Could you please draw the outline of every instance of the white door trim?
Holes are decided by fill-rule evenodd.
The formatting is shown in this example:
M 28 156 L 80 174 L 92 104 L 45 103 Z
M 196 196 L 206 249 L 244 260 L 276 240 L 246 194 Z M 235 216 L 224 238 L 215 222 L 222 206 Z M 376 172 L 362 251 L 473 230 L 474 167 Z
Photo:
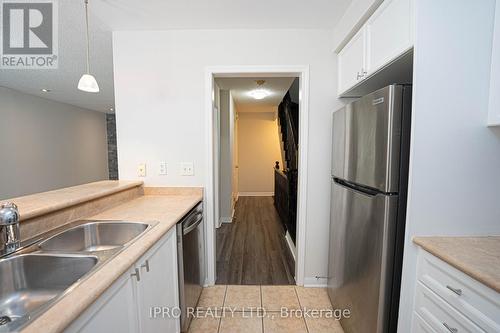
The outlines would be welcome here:
M 207 266 L 206 285 L 214 285 L 216 280 L 216 238 L 215 221 L 219 220 L 215 210 L 215 200 L 217 188 L 215 184 L 215 175 L 214 136 L 214 117 L 213 113 L 214 107 L 214 77 L 300 77 L 299 106 L 299 143 L 298 185 L 297 230 L 296 244 L 297 250 L 297 256 L 295 277 L 297 285 L 304 285 L 306 228 L 307 190 L 307 162 L 308 140 L 309 92 L 309 66 L 277 66 L 234 66 L 206 67 L 205 72 L 205 98 L 207 145 L 207 178 L 205 196 L 205 213 Z

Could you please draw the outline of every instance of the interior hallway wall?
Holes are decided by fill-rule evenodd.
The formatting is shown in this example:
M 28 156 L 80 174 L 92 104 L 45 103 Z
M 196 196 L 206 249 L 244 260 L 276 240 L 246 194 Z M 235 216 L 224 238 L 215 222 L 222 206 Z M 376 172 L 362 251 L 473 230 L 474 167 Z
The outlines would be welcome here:
M 332 33 L 328 30 L 302 29 L 271 29 L 249 30 L 233 30 L 113 31 L 113 53 L 119 165 L 120 179 L 138 179 L 136 171 L 139 163 L 148 163 L 148 176 L 142 179 L 147 186 L 204 186 L 208 183 L 206 172 L 208 160 L 206 124 L 208 116 L 205 107 L 205 72 L 208 66 L 309 66 L 309 100 L 307 192 L 305 238 L 305 283 L 309 285 L 324 285 L 327 280 L 315 278 L 327 275 L 328 249 L 328 234 L 330 210 L 330 171 L 331 113 L 343 105 L 336 97 L 336 58 L 332 51 L 331 43 Z M 195 175 L 191 177 L 182 176 L 178 173 L 179 162 L 192 161 L 195 166 Z M 160 160 L 169 163 L 169 175 L 160 177 L 157 171 Z M 142 82 L 139 86 L 133 82 Z
M 0 166 L 0 199 L 4 199 L 102 180 L 108 179 L 106 120 L 106 114 L 52 101 L 6 88 L 0 87 L 0 150 L 2 154 Z
M 233 169 L 233 154 L 234 126 L 232 113 L 234 111 L 231 105 L 234 104 L 229 90 L 220 90 L 219 131 L 219 208 L 220 223 L 227 223 L 232 221 L 232 213 L 233 209 L 232 204 L 233 200 L 232 199 L 233 179 L 232 175 Z
M 239 130 L 238 135 L 239 165 L 239 182 L 238 191 L 240 195 L 265 195 L 269 196 L 274 194 L 274 169 L 275 161 L 279 161 L 281 166 L 283 165 L 278 137 L 278 125 L 276 117 L 276 107 L 269 107 L 267 112 L 242 112 L 238 113 L 238 126 Z
M 500 175 L 500 128 L 487 128 L 489 83 L 490 79 L 495 1 L 420 0 L 415 2 L 416 10 L 416 37 L 415 44 L 411 156 L 405 245 L 398 332 L 410 332 L 417 279 L 417 246 L 411 241 L 414 236 L 451 235 L 492 235 L 500 233 L 500 207 L 499 203 Z

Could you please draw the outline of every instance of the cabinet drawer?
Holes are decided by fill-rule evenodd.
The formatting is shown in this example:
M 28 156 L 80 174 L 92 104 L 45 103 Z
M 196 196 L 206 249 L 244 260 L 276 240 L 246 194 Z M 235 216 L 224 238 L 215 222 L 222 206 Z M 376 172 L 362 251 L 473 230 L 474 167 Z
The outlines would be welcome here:
M 419 257 L 418 270 L 418 280 L 442 298 L 460 312 L 487 332 L 500 332 L 500 294 L 475 280 L 436 257 L 421 249 Z
M 437 332 L 460 333 L 483 333 L 484 331 L 464 316 L 454 309 L 442 299 L 420 282 L 418 281 L 417 286 L 415 304 L 415 310 L 425 322 Z
M 414 333 L 436 333 L 436 331 L 426 322 L 420 316 L 417 312 L 413 312 L 412 328 L 411 332 Z

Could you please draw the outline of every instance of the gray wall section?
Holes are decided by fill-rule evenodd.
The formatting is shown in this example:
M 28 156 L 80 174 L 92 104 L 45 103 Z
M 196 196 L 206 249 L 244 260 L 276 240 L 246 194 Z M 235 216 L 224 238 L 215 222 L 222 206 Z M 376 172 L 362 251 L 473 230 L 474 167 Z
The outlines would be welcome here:
M 289 89 L 290 97 L 292 101 L 293 102 L 299 104 L 299 90 L 300 92 L 299 78 L 295 78 L 295 79 Z
M 220 218 L 227 220 L 232 217 L 232 209 L 231 205 L 232 195 L 232 163 L 231 148 L 230 125 L 230 98 L 231 98 L 229 90 L 220 90 L 220 122 L 219 127 L 220 131 L 219 166 L 219 212 Z
M 117 143 L 116 132 L 116 118 L 115 114 L 107 114 L 106 117 L 107 141 L 108 153 L 108 164 L 109 180 L 119 180 L 118 169 Z
M 108 179 L 106 117 L 104 113 L 87 110 L 25 94 L 6 88 L 0 87 L 0 199 L 4 199 L 101 180 Z

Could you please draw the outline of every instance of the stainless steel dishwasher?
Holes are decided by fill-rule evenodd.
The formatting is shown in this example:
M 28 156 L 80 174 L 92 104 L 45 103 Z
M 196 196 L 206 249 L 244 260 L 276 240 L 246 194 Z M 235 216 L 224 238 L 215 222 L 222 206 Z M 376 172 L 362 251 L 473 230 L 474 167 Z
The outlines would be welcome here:
M 204 281 L 204 236 L 203 213 L 203 204 L 199 203 L 196 207 L 191 210 L 177 225 L 178 266 L 179 280 L 179 291 L 181 314 L 181 331 L 184 332 L 188 329 L 191 319 L 187 314 L 187 308 L 193 308 L 196 306 L 201 293 Z

